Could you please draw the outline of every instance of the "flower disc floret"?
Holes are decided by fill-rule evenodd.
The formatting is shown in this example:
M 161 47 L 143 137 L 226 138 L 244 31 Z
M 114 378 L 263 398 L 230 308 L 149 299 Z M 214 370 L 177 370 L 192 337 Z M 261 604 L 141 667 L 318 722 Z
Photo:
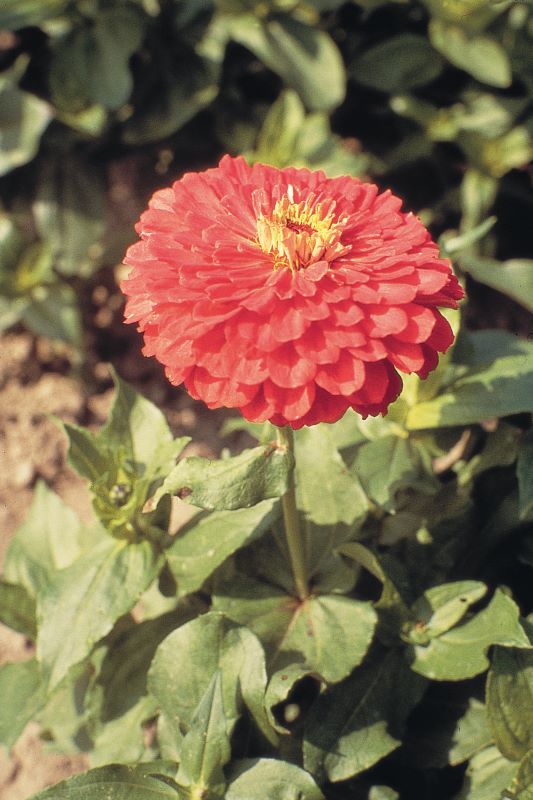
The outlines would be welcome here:
M 400 371 L 426 377 L 453 340 L 453 333 L 437 306 L 456 307 L 463 291 L 425 228 L 413 214 L 402 212 L 399 198 L 352 177 L 327 178 L 324 172 L 290 168 L 282 170 L 225 156 L 217 168 L 185 175 L 171 187 L 155 193 L 136 227 L 141 239 L 129 248 L 125 260 L 132 268 L 122 287 L 127 296 L 126 321 L 137 323 L 145 338 L 144 354 L 155 356 L 165 367 L 168 379 L 175 385 L 183 383 L 191 395 L 212 407 L 238 407 L 248 420 L 298 427 L 339 419 L 349 407 L 366 416 L 384 413 L 401 390 Z

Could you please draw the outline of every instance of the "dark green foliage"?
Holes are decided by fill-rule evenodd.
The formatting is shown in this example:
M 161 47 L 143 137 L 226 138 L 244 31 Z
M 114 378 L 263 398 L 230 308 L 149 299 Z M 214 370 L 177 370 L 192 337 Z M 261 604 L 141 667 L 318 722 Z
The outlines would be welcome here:
M 530 247 L 533 66 L 533 5 L 527 0 L 4 0 L 0 25 L 13 35 L 0 63 L 0 329 L 21 323 L 38 335 L 62 339 L 83 352 L 80 306 L 97 271 L 104 275 L 120 260 L 150 191 L 229 152 L 282 167 L 291 164 L 368 177 L 395 190 L 431 227 L 471 293 L 461 314 L 449 314 L 458 342 L 426 381 L 409 378 L 387 417 L 363 421 L 351 412 L 336 424 L 297 431 L 295 480 L 311 596 L 301 603 L 296 597 L 283 531 L 280 500 L 293 467 L 291 456 L 276 445 L 274 429 L 231 421 L 258 438 L 257 446 L 218 460 L 179 458 L 188 438 L 174 440 L 162 412 L 118 378 L 110 419 L 99 433 L 67 424 L 70 463 L 89 484 L 95 519 L 87 526 L 43 483 L 38 483 L 28 516 L 9 546 L 0 591 L 0 620 L 37 643 L 37 658 L 0 669 L 0 742 L 12 747 L 27 721 L 36 718 L 57 749 L 89 751 L 92 770 L 39 794 L 39 799 L 156 798 L 290 800 L 530 800 L 533 796 L 532 642 L 533 494 L 533 322 L 533 262 Z M 110 214 L 113 172 L 128 158 L 137 177 L 130 218 L 117 222 Z M 170 527 L 170 505 L 185 501 L 198 509 L 177 531 Z

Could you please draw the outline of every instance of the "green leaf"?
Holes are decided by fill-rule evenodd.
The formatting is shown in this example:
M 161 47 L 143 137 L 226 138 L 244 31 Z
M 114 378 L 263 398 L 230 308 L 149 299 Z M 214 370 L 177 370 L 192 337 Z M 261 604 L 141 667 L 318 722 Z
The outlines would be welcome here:
M 41 681 L 39 666 L 35 658 L 25 662 L 6 664 L 0 667 L 0 696 L 2 700 L 2 713 L 0 717 L 0 743 L 9 748 L 13 745 L 26 725 L 37 713 L 42 706 L 45 698 Z
M 314 426 L 299 430 L 295 437 L 296 469 L 296 495 L 305 541 L 308 574 L 312 576 L 330 559 L 333 548 L 353 537 L 360 528 L 366 517 L 369 505 L 358 479 L 347 467 L 334 445 L 328 426 Z
M 4 581 L 0 581 L 0 622 L 34 640 L 36 636 L 36 621 L 35 616 L 36 612 L 34 599 L 23 586 L 9 583 Z
M 269 528 L 279 515 L 279 506 L 276 500 L 266 500 L 253 507 L 239 510 L 214 512 L 199 519 L 194 519 L 183 529 L 179 531 L 170 547 L 166 551 L 166 557 L 171 571 L 177 583 L 179 595 L 184 595 L 198 590 L 209 576 L 231 555 L 242 546 L 257 538 Z
M 532 800 L 533 796 L 533 751 L 530 750 L 523 758 L 518 767 L 517 772 L 510 785 L 507 793 L 502 794 L 502 800 L 506 800 L 506 795 L 512 800 Z
M 533 429 L 524 435 L 518 456 L 517 469 L 517 473 L 519 489 L 519 500 L 520 514 L 521 518 L 528 518 L 532 516 L 533 512 Z
M 429 25 L 429 32 L 431 43 L 439 51 L 454 65 L 464 70 L 480 81 L 495 87 L 504 88 L 510 86 L 512 79 L 511 65 L 507 54 L 503 48 L 496 40 L 484 35 L 469 36 L 458 26 L 446 23 L 440 20 L 432 19 Z
M 4 175 L 14 169 L 32 160 L 38 151 L 41 137 L 51 120 L 52 114 L 49 105 L 32 94 L 19 89 L 17 83 L 25 68 L 27 62 L 26 57 L 21 57 L 12 69 L 0 75 L 0 175 Z
M 165 494 L 176 494 L 181 498 L 194 505 L 210 510 L 231 510 L 251 507 L 265 499 L 279 497 L 286 492 L 289 472 L 292 468 L 292 457 L 288 451 L 273 443 L 268 445 L 246 450 L 237 456 L 219 460 L 210 460 L 198 457 L 185 458 L 176 465 L 156 492 L 153 502 L 155 506 Z
M 320 695 L 306 719 L 304 738 L 304 765 L 320 782 L 326 778 L 333 782 L 345 780 L 367 769 L 400 746 L 405 720 L 412 709 L 419 701 L 425 688 L 425 681 L 408 669 L 398 650 L 392 648 L 387 652 L 379 651 L 348 678 Z
M 427 494 L 435 493 L 439 487 L 439 483 L 431 471 L 428 459 L 414 438 L 405 438 L 393 434 L 362 444 L 358 449 L 352 467 L 353 471 L 360 476 L 367 493 L 377 503 L 389 511 L 396 507 L 396 494 L 401 490 L 408 488 Z
M 144 724 L 156 716 L 157 704 L 154 698 L 150 696 L 142 697 L 122 715 L 107 722 L 92 736 L 93 744 L 90 755 L 90 762 L 92 767 L 103 766 L 110 763 L 117 763 L 128 764 L 136 761 L 147 760 L 146 753 Z
M 51 249 L 54 266 L 62 274 L 68 276 L 88 276 L 100 267 L 103 253 L 102 238 L 104 232 L 105 190 L 104 180 L 101 166 L 73 154 L 61 154 L 61 157 L 48 157 L 42 164 L 33 208 L 38 233 Z
M 178 788 L 173 780 L 176 770 L 176 765 L 158 761 L 147 764 L 140 764 L 132 766 L 113 765 L 97 768 L 83 774 L 75 776 L 35 795 L 33 800 L 103 800 L 166 800 L 177 800 Z
M 129 59 L 141 45 L 144 32 L 141 18 L 136 8 L 116 6 L 102 9 L 91 24 L 78 26 L 57 42 L 54 48 L 49 80 L 53 100 L 60 110 L 77 112 L 87 108 L 91 104 L 97 104 L 111 111 L 118 110 L 128 101 L 133 87 L 133 81 L 129 66 Z
M 159 702 L 163 714 L 168 724 L 178 738 L 191 727 L 195 712 L 215 673 L 221 668 L 223 702 L 229 733 L 243 709 L 243 702 L 248 707 L 262 731 L 272 739 L 272 733 L 262 702 L 266 685 L 266 674 L 263 651 L 259 642 L 252 632 L 236 625 L 221 614 L 212 612 L 204 615 L 184 625 L 170 634 L 159 646 L 150 669 L 148 683 L 149 689 Z
M 254 159 L 261 163 L 268 163 L 280 167 L 287 166 L 296 154 L 298 137 L 305 118 L 305 109 L 297 93 L 286 89 L 280 95 L 275 103 L 271 106 L 258 136 Z
M 300 603 L 274 586 L 242 577 L 235 576 L 217 588 L 213 601 L 215 606 L 236 621 L 246 625 L 258 635 L 271 655 L 271 667 L 275 664 L 278 669 L 294 661 L 295 653 L 299 653 L 306 667 L 330 682 L 339 681 L 363 660 L 372 639 L 377 620 L 377 616 L 369 602 L 364 602 L 337 595 L 312 596 Z
M 137 464 L 143 466 L 143 475 L 152 478 L 164 477 L 174 465 L 176 458 L 189 441 L 190 437 L 173 438 L 164 414 L 156 406 L 134 390 L 132 386 L 125 382 L 113 370 L 113 380 L 116 388 L 116 392 L 109 418 L 100 433 L 99 444 L 111 449 L 125 447 L 127 455 Z
M 70 668 L 87 657 L 97 642 L 110 631 L 116 620 L 131 609 L 141 594 L 156 577 L 161 566 L 161 557 L 148 541 L 128 545 L 122 541 L 108 540 L 64 569 L 57 572 L 43 589 L 38 599 L 38 614 L 40 625 L 37 646 L 38 654 L 51 690 L 60 683 Z M 65 639 L 65 630 L 70 633 Z
M 529 647 L 529 641 L 519 622 L 519 611 L 514 601 L 498 588 L 489 605 L 473 617 L 429 641 L 427 645 L 411 645 L 407 652 L 412 669 L 422 675 L 434 680 L 461 680 L 472 677 L 484 671 L 489 665 L 486 653 L 489 646 L 496 644 L 521 647 Z
M 303 687 L 310 679 L 317 687 L 318 692 L 320 685 L 317 678 L 308 668 L 297 663 L 287 664 L 284 669 L 276 671 L 270 678 L 265 695 L 264 702 L 270 722 L 273 728 L 284 735 L 290 731 L 290 725 L 298 720 L 302 713 L 302 705 L 295 700 L 289 703 L 290 698 L 294 693 L 298 694 L 298 687 Z M 274 712 L 282 704 L 284 713 L 283 723 L 279 721 L 278 717 Z M 287 717 L 287 708 L 289 713 Z
M 486 585 L 477 581 L 458 581 L 437 586 L 427 590 L 419 600 L 413 605 L 412 612 L 415 618 L 413 634 L 424 638 L 426 643 L 431 639 L 444 633 L 457 624 L 465 615 L 470 607 L 485 595 L 487 591 Z
M 90 100 L 110 110 L 117 110 L 128 101 L 133 87 L 133 81 L 129 66 L 129 59 L 139 48 L 144 37 L 142 20 L 136 8 L 116 6 L 99 10 L 92 33 L 92 48 L 85 54 L 87 71 L 81 76 Z M 78 52 L 72 55 L 80 57 Z
M 378 634 L 384 637 L 392 643 L 396 642 L 402 627 L 412 616 L 410 611 L 394 582 L 386 572 L 375 554 L 363 545 L 357 542 L 349 542 L 339 548 L 338 552 L 352 559 L 369 571 L 383 586 L 381 596 L 374 606 L 378 612 L 379 618 Z
M 211 103 L 218 95 L 218 66 L 197 57 L 195 53 L 185 50 L 181 61 L 171 68 L 165 64 L 160 67 L 161 73 L 155 86 L 150 85 L 149 90 L 130 119 L 123 125 L 122 140 L 128 145 L 142 145 L 169 137 L 185 125 L 200 111 Z
M 488 717 L 497 747 L 506 758 L 515 761 L 524 757 L 528 750 L 533 750 L 533 650 L 524 650 L 496 646 L 492 652 L 491 667 L 488 674 L 486 691 Z
M 37 335 L 64 341 L 77 347 L 81 347 L 82 341 L 82 324 L 79 306 L 79 298 L 71 287 L 64 284 L 57 283 L 51 286 L 42 286 L 33 292 L 33 298 L 21 314 L 21 318 L 27 328 Z
M 453 235 L 444 237 L 440 240 L 441 250 L 444 257 L 449 257 L 470 247 L 474 244 L 483 239 L 487 234 L 493 228 L 497 221 L 496 216 L 490 216 L 482 222 L 475 226 L 458 235 Z
M 225 796 L 226 800 L 248 800 L 252 797 L 256 800 L 323 800 L 323 794 L 309 774 L 294 764 L 279 760 L 264 758 L 239 760 L 233 763 L 228 777 L 229 783 Z
M 40 23 L 54 18 L 61 13 L 67 8 L 69 0 L 3 0 L 2 8 L 0 10 L 0 28 L 15 30 L 25 27 L 38 25 Z
M 523 259 L 513 259 L 502 262 L 493 259 L 466 255 L 460 258 L 461 267 L 476 280 L 493 288 L 505 294 L 533 313 L 533 260 Z
M 344 99 L 346 88 L 346 79 L 341 55 L 330 36 L 324 32 L 309 26 L 289 16 L 281 16 L 265 21 L 251 15 L 239 15 L 228 22 L 230 38 L 251 50 L 266 66 L 280 76 L 287 86 L 297 91 L 304 103 L 309 109 L 319 111 L 329 111 L 338 106 Z M 323 76 L 328 75 L 328 80 L 324 81 Z
M 467 232 L 476 228 L 488 214 L 495 200 L 498 189 L 498 179 L 470 165 L 466 170 L 460 189 L 461 208 L 463 213 L 461 221 L 461 230 Z
M 104 723 L 124 715 L 147 692 L 147 673 L 155 652 L 161 641 L 175 629 L 195 616 L 199 608 L 193 604 L 182 603 L 176 610 L 131 626 L 113 636 L 101 664 L 98 676 L 91 689 L 91 707 L 94 711 L 93 716 L 99 716 Z
M 469 701 L 467 710 L 457 723 L 448 755 L 448 762 L 454 766 L 460 764 L 469 759 L 478 752 L 492 744 L 493 740 L 487 718 L 487 711 L 485 705 L 474 698 Z
M 516 764 L 505 759 L 495 746 L 489 746 L 473 756 L 468 766 L 463 786 L 455 800 L 494 800 L 501 797 L 501 794 L 516 773 Z
M 359 84 L 388 93 L 398 92 L 424 85 L 435 79 L 443 70 L 443 60 L 435 51 L 425 37 L 407 33 L 393 36 L 365 51 L 350 67 L 350 74 Z
M 182 743 L 180 765 L 176 779 L 179 784 L 187 787 L 191 797 L 204 797 L 207 790 L 209 798 L 224 798 L 226 783 L 222 767 L 230 760 L 231 753 L 221 687 L 221 673 L 217 670 L 212 678 L 191 721 L 191 726 Z
M 87 429 L 73 424 L 63 423 L 64 429 L 68 437 L 69 443 L 68 459 L 71 466 L 82 476 L 93 482 L 97 480 L 107 469 L 107 458 L 104 450 L 100 445 L 97 435 Z
M 489 365 L 470 370 L 465 374 L 459 377 L 439 395 L 430 401 L 419 403 L 411 408 L 408 413 L 406 424 L 409 430 L 447 426 L 466 425 L 479 422 L 494 417 L 501 417 L 533 410 L 533 354 L 526 357 L 522 354 L 497 358 Z
M 80 554 L 83 542 L 83 531 L 81 523 L 75 512 L 70 508 L 42 481 L 38 481 L 35 488 L 32 504 L 25 520 L 16 532 L 8 548 L 4 569 L 4 574 L 6 581 L 23 586 L 30 597 L 34 598 L 39 591 L 45 589 L 56 570 L 69 566 Z

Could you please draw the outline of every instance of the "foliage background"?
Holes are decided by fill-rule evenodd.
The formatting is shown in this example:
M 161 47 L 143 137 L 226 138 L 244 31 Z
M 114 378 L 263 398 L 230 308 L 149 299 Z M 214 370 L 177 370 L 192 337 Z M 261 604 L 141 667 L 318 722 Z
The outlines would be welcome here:
M 531 612 L 533 440 L 530 432 L 533 403 L 533 265 L 531 250 L 532 186 L 533 4 L 514 0 L 302 0 L 4 0 L 0 10 L 0 329 L 20 326 L 47 340 L 92 392 L 109 385 L 93 368 L 103 358 L 118 362 L 135 337 L 120 330 L 120 306 L 116 286 L 122 253 L 134 236 L 132 226 L 152 191 L 189 170 L 213 165 L 225 151 L 277 165 L 302 164 L 334 174 L 351 173 L 391 187 L 431 228 L 465 280 L 470 298 L 454 323 L 461 332 L 452 358 L 419 390 L 410 382 L 388 420 L 336 427 L 332 442 L 361 480 L 366 509 L 351 520 L 325 520 L 352 528 L 349 535 L 377 547 L 410 604 L 428 588 L 459 580 L 480 581 L 492 592 L 499 583 L 510 588 L 524 618 Z M 521 763 L 515 797 L 529 799 L 533 721 L 515 713 L 531 690 L 531 659 L 508 644 L 493 651 L 492 675 L 519 674 L 523 692 L 511 698 L 507 729 L 495 721 L 494 698 L 485 698 L 485 676 L 472 669 L 433 682 L 414 712 L 395 734 L 402 748 L 369 770 L 328 771 L 328 797 L 421 797 L 490 800 L 507 788 Z M 103 753 L 116 729 L 91 728 L 91 708 L 100 702 L 94 693 L 80 717 L 50 729 L 58 746 L 73 751 L 102 736 L 92 764 L 105 763 Z M 27 713 L 1 731 L 9 745 L 36 709 L 31 674 L 17 676 L 28 697 Z M 95 290 L 105 287 L 109 317 L 100 324 L 94 302 Z M 5 593 L 1 618 L 17 629 L 12 597 Z M 36 521 L 50 499 L 42 488 L 36 491 Z M 397 701 L 383 689 L 385 717 Z M 357 589 L 376 599 L 376 585 Z M 58 713 L 53 704 L 44 714 L 45 723 Z M 30 638 L 36 634 L 31 625 L 18 622 Z M 375 753 L 387 751 L 378 735 Z M 11 583 L 26 585 L 14 571 Z M 80 745 L 79 729 L 90 739 Z

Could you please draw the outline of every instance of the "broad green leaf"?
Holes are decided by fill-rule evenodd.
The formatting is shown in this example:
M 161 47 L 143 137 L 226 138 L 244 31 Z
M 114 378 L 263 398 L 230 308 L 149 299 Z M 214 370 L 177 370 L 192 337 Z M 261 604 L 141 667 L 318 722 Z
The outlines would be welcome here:
M 522 305 L 533 313 L 533 260 L 523 259 L 513 259 L 502 262 L 492 259 L 466 255 L 460 258 L 461 267 L 476 280 L 493 288 L 507 295 Z
M 488 719 L 494 736 L 495 743 L 502 754 L 510 760 L 517 761 L 524 757 L 528 750 L 533 750 L 533 650 L 525 650 L 496 646 L 492 652 L 490 669 L 488 674 L 486 691 Z
M 43 733 L 43 737 L 54 742 L 54 747 L 67 754 L 75 754 L 87 748 L 89 740 L 90 714 L 86 704 L 88 697 L 88 688 L 94 676 L 98 672 L 102 654 L 101 649 L 97 648 L 89 658 L 69 670 L 68 674 L 60 683 L 46 698 L 46 704 L 39 713 L 37 719 Z
M 210 613 L 199 617 L 171 633 L 159 646 L 150 669 L 148 682 L 149 690 L 157 699 L 167 723 L 178 736 L 191 727 L 194 714 L 215 673 L 221 668 L 223 703 L 229 734 L 245 703 L 262 731 L 272 739 L 272 733 L 262 702 L 266 685 L 266 674 L 263 651 L 259 642 L 252 632 L 235 624 L 219 613 Z
M 71 111 L 81 111 L 91 104 L 97 104 L 111 111 L 117 110 L 128 101 L 133 87 L 133 80 L 129 67 L 129 59 L 141 45 L 144 33 L 141 16 L 133 6 L 102 8 L 91 24 L 79 25 L 58 41 L 53 51 L 49 82 L 53 100 L 60 110 Z
M 80 554 L 83 544 L 83 531 L 81 523 L 75 512 L 69 507 L 43 482 L 39 481 L 36 485 L 31 506 L 25 520 L 16 532 L 8 548 L 4 569 L 4 577 L 9 583 L 19 584 L 25 588 L 30 597 L 35 598 L 38 592 L 45 589 L 56 570 L 68 567 Z
M 473 697 L 469 703 L 467 710 L 457 723 L 448 756 L 449 763 L 455 766 L 469 759 L 477 753 L 492 744 L 493 740 L 487 718 L 487 711 L 485 705 Z
M 37 25 L 42 22 L 47 20 L 52 19 L 62 13 L 68 6 L 69 0 L 4 0 L 0 12 L 0 28 L 15 30 L 25 27 Z
M 460 188 L 461 207 L 463 214 L 461 221 L 461 230 L 467 232 L 479 225 L 487 216 L 495 200 L 498 189 L 498 179 L 471 165 L 466 170 Z
M 70 668 L 88 656 L 95 644 L 109 632 L 117 619 L 131 609 L 143 591 L 152 583 L 161 566 L 161 557 L 148 541 L 131 544 L 110 539 L 50 577 L 48 584 L 42 590 L 38 599 L 38 616 L 40 623 L 37 646 L 38 653 L 51 691 L 59 684 Z
M 79 299 L 73 289 L 65 284 L 58 283 L 51 286 L 43 286 L 34 291 L 32 300 L 22 312 L 21 318 L 26 327 L 36 335 L 64 341 L 77 347 L 81 347 L 82 341 L 82 323 L 79 305 Z
M 101 664 L 98 676 L 91 689 L 91 706 L 94 716 L 98 715 L 104 723 L 124 715 L 137 701 L 145 695 L 147 688 L 147 673 L 155 652 L 162 640 L 178 627 L 193 618 L 198 609 L 192 604 L 182 604 L 175 610 L 152 619 L 131 626 L 113 636 Z
M 276 500 L 266 500 L 250 508 L 216 512 L 193 520 L 183 529 L 179 531 L 166 553 L 167 562 L 177 583 L 179 595 L 184 595 L 198 590 L 209 576 L 232 554 L 238 549 L 267 530 L 279 515 L 279 506 Z
M 119 765 L 110 765 L 97 768 L 83 774 L 75 776 L 35 795 L 33 800 L 103 800 L 175 800 L 178 796 L 178 788 L 173 779 L 176 771 L 176 766 L 167 762 L 155 762 L 131 766 Z
M 323 795 L 311 776 L 302 769 L 295 765 L 284 761 L 266 758 L 246 759 L 233 762 L 228 777 L 229 783 L 225 796 L 226 800 L 248 800 L 252 797 L 256 800 L 323 800 Z
M 25 726 L 37 713 L 44 703 L 45 697 L 41 680 L 39 665 L 35 659 L 24 662 L 3 664 L 0 668 L 0 696 L 2 700 L 2 712 L 0 716 L 0 743 L 9 748 L 15 743 Z
M 524 362 L 533 361 L 533 342 L 502 329 L 491 329 L 476 331 L 467 331 L 463 329 L 459 332 L 453 352 L 453 361 L 461 366 L 465 365 L 474 369 L 485 368 L 497 360 L 513 356 L 521 356 Z
M 505 134 L 495 139 L 482 137 L 476 133 L 463 132 L 458 138 L 458 143 L 465 152 L 468 159 L 472 165 L 493 178 L 501 178 L 513 168 L 519 168 L 529 163 L 533 152 L 531 136 L 529 130 L 524 126 L 517 126 Z
M 212 678 L 191 721 L 191 726 L 182 743 L 180 765 L 176 779 L 179 784 L 187 787 L 191 797 L 204 797 L 207 792 L 210 798 L 224 798 L 226 782 L 223 771 L 224 765 L 230 760 L 231 751 L 223 702 L 220 671 L 216 671 Z
M 299 134 L 305 118 L 305 109 L 297 93 L 292 90 L 284 90 L 269 110 L 258 137 L 256 148 L 254 152 L 254 159 L 261 163 L 268 163 L 280 167 L 286 166 L 294 158 Z
M 107 469 L 107 460 L 106 455 L 98 440 L 97 435 L 85 428 L 69 423 L 63 423 L 64 429 L 68 437 L 69 443 L 68 459 L 71 466 L 82 476 L 93 482 L 97 480 Z
M 147 92 L 142 102 L 131 117 L 124 125 L 122 132 L 122 140 L 128 145 L 142 145 L 167 138 L 184 126 L 200 111 L 211 103 L 218 95 L 218 66 L 202 60 L 193 53 L 185 51 L 182 60 L 171 69 L 169 65 L 163 64 L 160 68 L 159 82 Z
M 487 36 L 479 35 L 469 37 L 459 26 L 447 24 L 440 20 L 434 19 L 429 24 L 429 34 L 432 45 L 439 51 L 454 65 L 464 70 L 482 82 L 496 87 L 503 88 L 510 86 L 512 79 L 511 66 L 507 54 L 498 41 Z
M 457 624 L 465 615 L 470 607 L 485 595 L 487 591 L 486 585 L 477 581 L 458 581 L 437 586 L 427 590 L 419 600 L 413 605 L 412 612 L 416 620 L 411 635 L 418 638 L 412 640 L 422 643 L 421 638 L 426 643 L 431 639 L 444 633 Z
M 281 94 L 269 110 L 257 139 L 255 151 L 246 154 L 251 162 L 265 163 L 282 168 L 286 166 L 301 166 L 322 169 L 330 176 L 348 174 L 357 175 L 364 173 L 367 163 L 367 158 L 365 154 L 348 149 L 340 138 L 332 133 L 328 115 L 320 111 L 306 115 L 304 107 L 296 92 L 287 88 Z
M 339 681 L 363 660 L 372 639 L 377 620 L 377 616 L 369 602 L 364 602 L 337 595 L 312 596 L 303 602 L 299 602 L 274 586 L 242 577 L 236 576 L 217 588 L 214 598 L 214 607 L 222 611 L 237 622 L 246 625 L 258 635 L 270 656 L 270 666 L 280 668 L 294 662 L 295 652 L 300 655 L 302 664 L 329 682 Z
M 490 665 L 485 651 L 492 645 L 497 644 L 506 646 L 529 647 L 529 641 L 519 622 L 519 611 L 514 601 L 498 588 L 489 605 L 471 618 L 431 640 L 427 645 L 409 646 L 407 656 L 413 670 L 433 680 L 461 680 L 472 677 L 484 671 Z
M 306 719 L 304 738 L 304 766 L 321 782 L 326 778 L 333 782 L 345 780 L 367 769 L 400 746 L 405 720 L 412 709 L 419 701 L 425 688 L 425 681 L 408 669 L 398 650 L 391 648 L 388 652 L 377 651 L 372 658 L 352 673 L 347 679 L 320 695 Z
M 494 800 L 503 797 L 502 793 L 513 778 L 516 772 L 516 764 L 507 760 L 495 746 L 490 746 L 475 754 L 471 759 L 467 769 L 463 786 L 461 790 L 456 797 L 456 800 Z
M 354 560 L 372 574 L 383 586 L 381 596 L 374 606 L 378 613 L 379 620 L 378 635 L 382 635 L 391 642 L 395 642 L 403 624 L 407 622 L 412 616 L 400 592 L 391 578 L 386 572 L 375 554 L 359 542 L 350 542 L 341 546 L 337 552 Z
M 300 690 L 310 681 L 319 692 L 320 684 L 312 672 L 307 668 L 297 663 L 288 664 L 285 668 L 274 673 L 270 679 L 266 691 L 264 701 L 270 723 L 280 734 L 289 732 L 291 724 L 299 720 L 302 713 L 301 703 L 297 702 L 297 698 L 300 694 Z M 279 706 L 283 706 L 283 717 L 281 722 L 279 719 Z M 290 697 L 294 698 L 289 702 Z
M 144 37 L 142 19 L 136 9 L 130 6 L 122 7 L 103 8 L 97 15 L 92 33 L 92 49 L 85 54 L 87 71 L 82 77 L 89 99 L 110 110 L 116 110 L 128 101 L 133 87 L 133 80 L 129 67 L 129 59 L 139 48 Z
M 377 620 L 377 616 L 370 603 L 355 600 L 337 595 L 324 596 L 312 597 L 303 602 L 292 618 L 290 626 L 281 645 L 281 649 L 288 653 L 296 651 L 304 655 L 306 665 L 319 674 L 328 682 L 334 683 L 340 681 L 350 673 L 353 668 L 361 663 L 371 643 Z
M 0 581 L 0 622 L 34 640 L 36 636 L 35 600 L 22 585 L 12 584 L 4 581 Z
M 101 166 L 71 154 L 62 156 L 49 159 L 42 163 L 34 206 L 34 212 L 38 233 L 51 249 L 54 266 L 63 275 L 88 276 L 101 265 L 103 250 L 101 242 L 105 227 L 104 218 L 104 180 Z
M 519 498 L 520 514 L 521 518 L 529 518 L 533 513 L 533 431 L 529 431 L 524 437 L 519 451 L 517 467 L 517 473 L 519 489 Z
M 443 60 L 424 37 L 408 33 L 403 33 L 389 38 L 365 51 L 350 67 L 350 74 L 357 82 L 374 89 L 389 93 L 408 90 L 428 83 L 436 78 L 443 70 Z
M 394 509 L 396 502 L 396 495 L 399 490 L 410 488 L 428 494 L 435 493 L 440 485 L 431 470 L 429 459 L 414 437 L 406 438 L 391 434 L 382 438 L 362 444 L 358 449 L 352 467 L 353 472 L 360 477 L 367 492 L 374 501 L 388 510 Z
M 342 58 L 335 44 L 329 35 L 319 29 L 311 27 L 289 16 L 281 16 L 267 20 L 262 20 L 254 16 L 245 14 L 233 18 L 228 24 L 230 37 L 249 49 L 270 69 L 282 78 L 286 85 L 298 92 L 305 105 L 311 110 L 322 111 L 329 111 L 339 105 L 344 99 L 346 88 L 346 80 Z M 329 78 L 324 82 L 324 74 Z
M 475 226 L 458 235 L 444 236 L 439 241 L 442 253 L 444 257 L 449 257 L 466 249 L 484 238 L 487 234 L 493 228 L 497 221 L 496 216 L 490 216 L 482 222 Z
M 92 738 L 93 744 L 90 754 L 90 763 L 92 767 L 103 766 L 110 763 L 121 764 L 128 764 L 142 760 L 146 760 L 145 733 L 142 726 L 148 721 L 156 716 L 157 704 L 154 698 L 149 696 L 142 697 L 122 715 L 111 720 L 104 724 Z
M 292 455 L 287 451 L 273 443 L 266 446 L 262 446 L 247 450 L 236 456 L 219 460 L 210 460 L 198 457 L 185 458 L 173 468 L 155 494 L 153 502 L 155 506 L 165 494 L 176 494 L 181 498 L 192 504 L 208 510 L 231 510 L 251 507 L 263 500 L 280 496 L 286 492 L 289 472 L 292 468 Z
M 302 429 L 295 435 L 296 473 L 296 494 L 305 544 L 308 574 L 312 576 L 330 559 L 333 548 L 353 537 L 361 526 L 367 514 L 369 505 L 358 478 L 349 470 L 336 449 L 327 426 L 314 426 Z
M 494 417 L 501 417 L 533 410 L 533 356 L 511 355 L 507 357 L 497 358 L 484 368 L 473 369 L 457 379 L 441 394 L 429 401 L 420 403 L 411 408 L 408 414 L 406 423 L 409 430 L 447 426 L 466 425 L 479 422 Z
M 506 796 L 514 800 L 532 800 L 533 796 L 533 750 L 528 751 L 519 764 L 517 772 L 510 785 L 507 792 L 502 794 L 502 800 L 506 800 Z
M 166 475 L 173 465 L 177 456 L 189 441 L 190 437 L 182 437 L 174 440 L 164 415 L 156 406 L 134 390 L 129 384 L 124 381 L 113 370 L 113 380 L 116 388 L 116 392 L 109 418 L 99 435 L 99 445 L 112 449 L 125 447 L 127 456 L 143 468 L 143 473 L 152 479 Z
M 17 83 L 26 65 L 26 58 L 22 57 L 12 69 L 0 75 L 0 175 L 3 175 L 33 159 L 38 150 L 41 137 L 51 120 L 52 112 L 49 105 L 34 95 L 19 89 Z M 0 18 L 3 13 L 0 9 Z

